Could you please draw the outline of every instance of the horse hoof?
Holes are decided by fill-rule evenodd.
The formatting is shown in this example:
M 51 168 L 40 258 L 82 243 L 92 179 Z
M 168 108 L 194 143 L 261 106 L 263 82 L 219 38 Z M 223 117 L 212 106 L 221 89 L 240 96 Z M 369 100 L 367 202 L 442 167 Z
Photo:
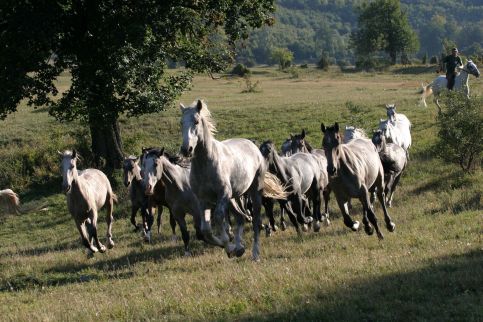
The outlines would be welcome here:
M 267 238 L 270 237 L 271 237 L 272 233 L 271 234 L 271 230 L 267 225 L 265 229 L 265 234 Z
M 257 256 L 253 255 L 255 256 L 252 256 L 252 260 L 255 262 L 260 262 L 260 258 L 257 254 Z
M 309 216 L 307 216 L 305 222 L 305 224 L 309 224 L 313 222 L 313 217 Z
M 98 252 L 99 251 L 97 247 L 93 246 L 91 246 L 90 251 L 94 253 Z
M 236 257 L 240 257 L 243 256 L 244 252 L 245 254 L 245 248 L 241 247 L 243 248 L 235 249 L 235 253 Z
M 387 226 L 388 231 L 390 232 L 394 232 L 395 228 L 395 224 L 392 222 L 390 222 Z
M 307 232 L 309 229 L 307 224 L 303 224 L 305 225 L 302 225 L 302 230 L 303 232 Z
M 145 233 L 144 238 L 144 242 L 146 243 L 150 243 L 151 241 L 151 231 L 149 231 Z
M 326 217 L 324 221 L 325 226 L 330 226 L 331 223 L 328 217 Z
M 227 254 L 229 258 L 234 258 L 232 257 L 236 256 L 236 254 L 235 245 L 231 244 L 229 244 L 225 249 Z
M 364 227 L 365 229 L 366 234 L 370 236 L 371 235 L 373 235 L 374 231 L 373 227 L 368 225 Z
M 361 224 L 357 221 L 356 220 L 351 228 L 353 231 L 358 231 L 360 225 Z
M 285 231 L 287 227 L 285 222 L 282 222 L 281 225 L 281 230 L 284 231 Z
M 378 232 L 377 236 L 378 234 L 378 239 L 381 240 L 385 239 L 384 238 L 383 234 L 379 232 Z
M 313 228 L 314 232 L 319 232 L 321 227 L 320 223 L 318 220 L 314 222 Z
M 108 249 L 112 249 L 113 248 L 115 244 L 112 239 L 108 239 L 107 246 Z
M 104 245 L 100 245 L 99 250 L 100 253 L 105 253 L 107 249 Z
M 279 230 L 277 229 L 279 229 L 277 225 L 274 225 L 270 228 L 275 232 Z
M 248 216 L 248 214 L 245 218 L 246 222 L 251 223 L 253 219 L 252 216 Z

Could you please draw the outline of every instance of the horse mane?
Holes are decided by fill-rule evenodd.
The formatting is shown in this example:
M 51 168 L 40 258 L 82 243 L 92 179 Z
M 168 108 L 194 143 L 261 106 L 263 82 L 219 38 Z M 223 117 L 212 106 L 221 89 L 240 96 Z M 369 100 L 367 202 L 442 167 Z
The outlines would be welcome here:
M 313 148 L 307 140 L 305 140 L 306 147 L 309 153 L 312 153 L 313 149 Z
M 177 154 L 172 154 L 162 149 L 158 148 L 153 148 L 146 152 L 146 157 L 151 156 L 153 155 L 157 157 L 158 156 L 163 152 L 163 156 L 167 158 L 170 163 L 174 165 L 177 165 L 184 168 L 189 168 L 190 166 L 190 160 L 187 158 L 183 157 L 176 153 Z
M 202 100 L 201 99 L 202 107 L 200 111 L 201 118 L 202 116 L 203 123 L 211 134 L 213 135 L 217 132 L 216 125 L 211 113 L 208 108 L 206 103 Z M 195 100 L 190 106 L 191 107 L 196 108 L 197 105 L 199 100 Z

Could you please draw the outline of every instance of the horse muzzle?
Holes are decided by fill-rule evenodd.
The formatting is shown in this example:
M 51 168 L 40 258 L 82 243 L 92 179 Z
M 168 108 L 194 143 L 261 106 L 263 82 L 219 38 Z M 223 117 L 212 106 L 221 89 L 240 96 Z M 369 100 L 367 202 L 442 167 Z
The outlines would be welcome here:
M 335 176 L 337 171 L 336 172 L 336 168 L 334 167 L 327 167 L 327 172 L 329 176 Z
M 62 185 L 62 189 L 64 194 L 68 194 L 69 193 L 71 189 L 71 185 Z
M 146 184 L 145 195 L 150 196 L 154 194 L 153 190 L 153 186 L 149 184 L 147 186 Z

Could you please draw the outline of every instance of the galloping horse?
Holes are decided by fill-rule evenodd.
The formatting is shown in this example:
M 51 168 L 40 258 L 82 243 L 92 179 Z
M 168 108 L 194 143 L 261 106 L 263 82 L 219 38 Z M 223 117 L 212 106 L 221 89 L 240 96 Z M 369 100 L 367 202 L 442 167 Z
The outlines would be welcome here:
M 109 249 L 115 245 L 112 239 L 113 203 L 117 201 L 117 197 L 112 190 L 110 183 L 106 175 L 102 172 L 96 169 L 86 169 L 78 172 L 76 165 L 78 156 L 75 150 L 71 151 L 67 150 L 62 153 L 58 152 L 62 157 L 62 168 L 63 180 L 62 187 L 67 199 L 67 205 L 70 212 L 74 219 L 82 240 L 83 245 L 87 248 L 89 258 L 98 251 L 105 252 L 106 248 L 99 240 L 97 232 L 97 226 L 98 210 L 105 206 L 106 208 L 107 234 L 107 244 Z M 93 239 L 97 247 L 90 241 Z
M 440 75 L 427 85 L 421 84 L 422 86 L 420 104 L 427 108 L 426 98 L 434 92 L 434 101 L 437 106 L 441 111 L 441 108 L 439 104 L 438 97 L 442 91 L 447 90 L 447 80 L 444 75 Z M 460 91 L 463 90 L 465 94 L 469 97 L 469 74 L 474 75 L 477 79 L 480 75 L 480 72 L 475 64 L 472 60 L 468 60 L 465 66 L 461 69 L 459 74 L 455 78 L 454 90 Z
M 388 143 L 393 143 L 398 145 L 403 148 L 408 155 L 408 149 L 411 147 L 412 141 L 411 133 L 410 133 L 412 125 L 408 118 L 404 114 L 396 113 L 396 108 L 394 103 L 386 105 L 387 120 L 380 119 L 379 129 L 383 131 L 384 136 L 385 136 Z
M 366 139 L 355 139 L 344 145 L 339 132 L 339 126 L 336 122 L 334 126 L 326 127 L 321 123 L 321 129 L 324 134 L 322 143 L 328 162 L 328 171 L 331 188 L 335 195 L 340 209 L 343 215 L 345 225 L 355 231 L 359 229 L 359 221 L 353 221 L 349 214 L 347 204 L 351 198 L 358 198 L 361 202 L 363 206 L 363 221 L 365 232 L 369 235 L 373 234 L 373 224 L 379 239 L 383 239 L 383 235 L 379 228 L 372 204 L 371 199 L 371 194 L 377 190 L 377 195 L 383 209 L 387 229 L 391 232 L 395 230 L 395 225 L 392 221 L 386 209 L 384 187 L 384 171 L 378 154 L 372 142 Z
M 252 208 L 254 240 L 252 254 L 253 260 L 259 260 L 259 239 L 261 223 L 260 212 L 262 201 L 262 196 L 270 196 L 280 200 L 286 198 L 283 188 L 273 175 L 271 177 L 267 172 L 267 164 L 258 148 L 252 141 L 245 139 L 230 139 L 220 142 L 213 137 L 216 130 L 209 110 L 204 102 L 198 100 L 188 107 L 180 106 L 182 114 L 181 120 L 183 141 L 180 151 L 186 156 L 192 157 L 190 177 L 190 183 L 192 188 L 199 200 L 201 209 L 204 213 L 201 217 L 201 229 L 207 242 L 224 248 L 229 257 L 235 256 L 242 256 L 245 250 L 242 244 L 243 225 L 245 218 L 239 214 L 235 215 L 237 224 L 235 239 L 235 245 L 229 244 L 227 217 L 231 198 L 240 198 L 247 194 L 252 203 Z M 214 235 L 211 228 L 211 213 L 210 208 L 214 206 L 214 221 L 219 225 L 221 234 L 220 238 Z

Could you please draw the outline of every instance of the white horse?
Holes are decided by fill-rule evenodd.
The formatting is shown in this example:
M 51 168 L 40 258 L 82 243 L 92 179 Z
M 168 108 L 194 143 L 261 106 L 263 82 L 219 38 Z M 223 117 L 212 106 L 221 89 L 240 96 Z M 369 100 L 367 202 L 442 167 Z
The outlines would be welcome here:
M 426 98 L 433 93 L 434 95 L 434 101 L 440 110 L 441 108 L 439 104 L 438 97 L 442 91 L 447 90 L 447 80 L 444 75 L 440 75 L 427 85 L 421 84 L 422 86 L 420 104 L 427 108 Z M 461 68 L 459 73 L 455 79 L 455 83 L 453 88 L 458 91 L 463 90 L 465 94 L 469 97 L 469 74 L 473 75 L 477 78 L 481 75 L 476 65 L 470 60 L 468 60 L 465 66 Z
M 82 239 L 82 243 L 88 249 L 88 257 L 92 257 L 95 252 L 105 252 L 106 248 L 99 240 L 97 232 L 97 226 L 98 210 L 106 205 L 107 237 L 107 244 L 109 249 L 115 245 L 112 239 L 113 203 L 117 201 L 117 197 L 112 190 L 110 183 L 106 175 L 98 169 L 87 169 L 82 171 L 78 171 L 76 165 L 78 156 L 75 150 L 71 151 L 67 150 L 62 153 L 58 152 L 62 157 L 62 171 L 63 179 L 62 188 L 67 198 L 67 204 L 69 211 L 73 217 Z
M 383 131 L 385 137 L 388 143 L 393 143 L 398 145 L 404 149 L 407 152 L 410 147 L 412 143 L 412 140 L 410 131 L 412 126 L 409 120 L 404 114 L 396 113 L 396 109 L 395 104 L 387 104 L 386 109 L 388 119 L 386 120 L 381 119 L 379 124 L 379 128 Z
M 360 128 L 357 128 L 353 126 L 347 126 L 346 124 L 345 128 L 343 140 L 343 143 L 347 143 L 352 140 L 355 139 L 359 138 L 368 139 L 368 138 L 364 130 Z
M 8 214 L 18 214 L 20 213 L 19 206 L 20 202 L 18 196 L 15 192 L 10 189 L 3 189 L 5 190 L 0 190 L 0 207 Z
M 260 210 L 262 202 L 262 196 L 280 199 L 286 199 L 286 194 L 278 179 L 267 172 L 267 164 L 259 149 L 252 141 L 245 139 L 230 139 L 223 141 L 216 140 L 213 134 L 216 130 L 210 113 L 205 103 L 199 100 L 188 107 L 181 106 L 182 116 L 181 120 L 183 141 L 181 151 L 185 156 L 192 157 L 190 177 L 190 184 L 200 203 L 200 208 L 204 213 L 201 217 L 201 229 L 207 242 L 224 248 L 228 256 L 242 256 L 245 250 L 242 244 L 243 225 L 246 220 L 240 215 L 236 215 L 237 225 L 235 239 L 235 246 L 229 243 L 227 216 L 231 198 L 236 199 L 248 195 L 252 203 L 254 241 L 253 245 L 252 256 L 254 260 L 259 260 L 259 234 L 261 225 Z M 215 221 L 221 229 L 221 239 L 214 235 L 211 228 L 211 207 L 215 207 L 214 214 Z

